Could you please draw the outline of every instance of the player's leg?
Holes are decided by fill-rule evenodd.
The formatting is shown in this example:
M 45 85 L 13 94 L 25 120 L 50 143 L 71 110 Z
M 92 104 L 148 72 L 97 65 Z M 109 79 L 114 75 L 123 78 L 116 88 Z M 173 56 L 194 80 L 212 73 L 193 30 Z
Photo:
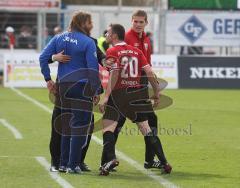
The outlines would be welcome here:
M 62 135 L 61 142 L 61 153 L 60 162 L 59 171 L 62 172 L 66 172 L 67 170 L 67 166 L 69 159 L 70 143 L 71 136 L 67 135 Z
M 71 133 L 70 149 L 68 167 L 68 172 L 71 173 L 81 173 L 81 170 L 79 166 L 81 160 L 82 152 L 85 145 L 86 147 L 87 141 L 87 137 L 89 128 L 90 128 L 92 116 L 92 110 L 93 104 L 90 97 L 85 97 L 89 95 L 85 95 L 85 88 L 86 84 L 82 83 L 78 83 L 71 86 L 66 95 L 67 98 L 71 98 L 71 111 L 73 115 L 73 116 L 70 121 Z
M 62 83 L 58 85 L 58 89 L 59 97 L 60 99 L 58 104 L 56 104 L 56 106 L 60 105 L 61 115 L 58 120 L 60 120 L 57 122 L 61 123 L 61 129 L 62 127 L 61 134 L 61 150 L 60 161 L 59 172 L 66 172 L 67 170 L 67 165 L 69 160 L 70 142 L 71 137 L 70 132 L 69 119 L 64 116 L 65 113 L 71 113 L 71 111 L 65 107 L 69 106 L 65 98 L 65 93 L 68 88 L 68 84 L 64 84 Z M 56 122 L 56 119 L 55 120 Z
M 115 130 L 117 125 L 117 121 L 107 119 L 103 119 L 103 147 L 102 156 L 104 156 L 106 160 L 106 163 L 102 165 L 100 171 L 100 175 L 108 175 L 110 170 L 117 166 L 118 166 L 119 162 L 116 160 L 115 151 L 115 143 L 114 130 Z
M 88 136 L 87 137 L 87 143 L 85 147 L 83 148 L 82 153 L 80 164 L 80 167 L 82 171 L 91 171 L 87 164 L 84 162 L 86 155 L 86 154 L 88 150 L 92 135 L 92 132 L 94 128 L 94 114 L 92 114 L 91 127 L 90 126 L 91 131 L 90 129 Z
M 147 168 L 151 168 L 157 166 L 159 166 L 160 163 L 159 162 L 155 162 L 154 159 L 155 154 L 153 149 L 150 143 L 147 141 L 146 136 L 144 136 L 145 146 L 145 158 L 144 167 Z M 157 130 L 157 126 L 158 122 L 157 121 L 157 117 L 153 110 L 149 115 L 147 119 L 148 119 L 149 126 L 151 127 L 153 133 Z M 149 99 L 149 93 L 147 85 L 148 87 L 148 80 L 145 72 L 143 70 L 142 72 L 141 82 L 142 84 L 144 89 L 145 88 L 142 92 L 143 92 L 142 95 L 145 96 L 146 99 Z M 146 101 L 145 101 L 142 103 L 150 103 Z M 144 87 L 144 84 L 146 86 Z
M 145 161 L 144 165 L 145 169 L 147 167 L 151 168 L 153 163 L 155 154 L 153 149 L 151 145 L 152 144 L 148 142 L 146 136 L 144 136 L 145 146 Z M 148 116 L 148 119 L 149 125 L 153 132 L 154 132 L 155 128 L 157 128 L 157 118 L 155 114 L 153 113 L 151 113 L 152 117 Z
M 84 129 L 86 129 L 83 127 L 85 127 L 89 126 L 90 122 L 91 114 L 90 112 L 77 111 L 76 109 L 77 112 L 73 112 L 74 115 L 71 122 L 70 122 L 72 133 L 70 144 L 69 160 L 68 165 L 68 172 L 71 173 L 80 173 L 81 171 L 81 169 L 79 165 L 80 164 L 83 148 L 87 145 L 88 137 L 87 133 Z M 83 130 L 81 130 L 82 128 L 83 128 Z M 79 131 L 76 130 L 79 129 Z
M 123 116 L 120 116 L 119 120 L 117 124 L 117 126 L 114 132 L 115 140 L 115 144 L 117 142 L 118 136 L 121 131 L 122 128 L 126 120 L 127 119 Z
M 58 170 L 59 168 L 60 163 L 61 147 L 61 139 L 62 125 L 60 121 L 58 121 L 60 118 L 61 114 L 60 101 L 60 97 L 58 93 L 56 95 L 55 93 L 54 108 L 52 113 L 51 126 L 51 136 L 49 146 L 51 157 L 51 166 L 50 171 L 52 171 L 53 172 Z M 57 90 L 58 92 L 58 83 L 56 80 L 56 84 Z
M 115 104 L 112 99 L 112 96 L 111 96 L 108 101 L 103 118 L 104 119 L 109 119 L 113 121 L 116 121 L 118 125 L 122 126 L 124 124 L 125 120 L 126 119 L 122 116 L 121 115 L 118 111 L 115 105 Z M 101 162 L 101 166 L 103 166 L 107 161 L 108 163 L 108 159 L 105 152 L 102 153 Z M 114 136 L 118 135 L 118 134 L 116 129 L 118 128 L 114 128 L 114 133 L 113 131 L 114 139 L 114 156 L 116 159 L 115 151 L 116 137 Z M 121 124 L 122 125 L 118 124 L 120 119 Z M 101 170 L 101 167 L 100 168 Z
M 108 101 L 108 102 L 105 108 L 105 112 L 103 116 L 103 149 L 101 161 L 102 164 L 100 168 L 100 175 L 108 175 L 111 170 L 115 167 L 118 166 L 119 162 L 116 160 L 115 149 L 115 139 L 114 132 L 116 128 L 118 121 L 120 117 L 120 114 L 115 105 L 111 96 Z
M 115 158 L 115 142 L 114 131 L 117 125 L 117 122 L 112 120 L 104 119 L 103 120 L 103 153 L 107 154 L 106 155 L 106 162 L 108 162 L 113 159 Z
M 140 99 L 139 103 L 144 105 L 143 109 L 141 109 L 137 116 L 138 122 L 146 120 L 148 120 L 148 124 L 150 127 L 153 134 L 153 135 L 157 136 L 157 130 L 158 120 L 156 115 L 153 110 L 152 105 L 149 101 L 146 101 L 147 98 L 149 98 L 147 87 L 138 93 L 139 97 L 143 99 L 142 102 Z M 145 160 L 144 167 L 147 168 L 162 168 L 161 161 L 155 161 L 154 159 L 155 153 L 154 149 L 147 136 L 144 136 L 145 146 Z M 160 140 L 159 141 L 160 143 L 161 155 L 164 159 L 165 158 L 164 154 Z M 139 109 L 136 110 L 139 111 Z
M 61 148 L 61 133 L 58 128 L 60 127 L 57 127 L 62 125 L 60 123 L 56 123 L 55 121 L 61 114 L 61 110 L 59 107 L 55 106 L 54 105 L 53 114 L 52 112 L 51 129 L 51 135 L 49 147 L 50 148 L 51 160 L 51 166 L 50 171 L 57 171 L 59 167 L 60 162 Z
M 160 161 L 162 165 L 163 171 L 165 173 L 170 173 L 172 169 L 172 168 L 168 163 L 164 155 L 163 156 L 162 146 L 160 141 L 157 135 L 154 135 L 150 127 L 149 126 L 148 121 L 141 121 L 143 122 L 138 122 L 137 125 L 138 125 L 141 132 L 146 138 L 147 142 L 151 144 L 154 151 Z
M 120 116 L 119 120 L 117 124 L 117 126 L 114 132 L 115 144 L 115 146 L 118 138 L 118 136 L 119 134 L 126 120 L 127 119 L 123 116 Z M 101 166 L 103 166 L 107 161 L 106 156 L 104 155 L 102 155 L 101 162 Z M 111 170 L 114 172 L 116 172 L 116 168 L 115 168 Z M 114 154 L 115 158 L 116 158 L 115 148 L 114 150 Z M 100 168 L 101 170 L 101 167 Z
M 145 149 L 146 147 L 145 154 L 145 160 L 144 167 L 148 169 L 149 168 L 161 168 L 162 166 L 160 161 L 158 161 L 154 160 L 155 152 L 154 154 L 154 149 L 152 147 L 151 142 L 150 144 L 146 136 L 144 136 L 145 144 Z M 158 121 L 157 116 L 154 112 L 148 113 L 148 122 L 154 136 L 158 134 L 158 127 L 157 129 Z M 161 147 L 162 155 L 163 157 L 164 155 L 164 153 L 162 148 Z
M 118 138 L 118 136 L 126 120 L 127 119 L 123 116 L 120 116 L 120 117 L 117 123 L 117 126 L 114 131 L 115 144 L 115 146 Z M 104 165 L 107 161 L 106 156 L 104 155 L 102 155 L 101 162 L 101 166 Z M 116 159 L 115 149 L 114 150 L 114 155 Z M 117 170 L 115 169 L 114 169 L 115 171 Z
M 115 144 L 116 146 L 116 144 L 118 137 L 119 133 L 121 130 L 121 129 L 123 126 L 126 120 L 126 118 L 122 117 L 122 119 L 121 117 L 117 123 L 117 126 L 114 131 Z M 103 166 L 107 161 L 108 163 L 107 158 L 107 157 L 105 153 L 103 153 L 101 159 L 101 166 Z M 115 145 L 114 147 L 114 157 L 116 158 L 115 150 Z M 114 169 L 115 171 L 117 170 L 115 169 Z M 101 170 L 101 167 L 100 168 Z
M 172 168 L 170 164 L 168 163 L 164 154 L 163 155 L 163 151 L 162 146 L 160 140 L 158 136 L 152 134 L 154 133 L 150 132 L 149 131 L 147 138 L 148 142 L 150 142 L 151 143 L 155 153 L 157 156 L 161 163 L 161 164 L 163 171 L 161 172 L 166 173 L 171 173 Z

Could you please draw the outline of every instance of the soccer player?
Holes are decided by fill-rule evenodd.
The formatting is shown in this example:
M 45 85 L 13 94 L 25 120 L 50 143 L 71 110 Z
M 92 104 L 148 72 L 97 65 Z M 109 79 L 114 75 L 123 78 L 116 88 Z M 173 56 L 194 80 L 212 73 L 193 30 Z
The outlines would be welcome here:
M 152 53 L 150 40 L 146 35 L 144 31 L 145 28 L 148 23 L 147 14 L 144 10 L 138 10 L 132 14 L 132 27 L 125 35 L 125 42 L 130 45 L 135 47 L 142 51 L 142 52 L 146 58 L 149 65 L 151 65 L 151 53 Z M 144 137 L 145 145 L 145 161 L 144 166 L 146 169 L 153 168 L 163 168 L 163 164 L 166 159 L 162 146 L 160 141 L 160 148 L 162 159 L 161 161 L 155 161 L 154 158 L 155 154 L 151 145 L 148 140 L 146 136 Z M 149 126 L 150 126 L 153 133 L 153 134 L 157 135 L 157 126 L 158 122 L 156 114 L 155 114 L 153 110 L 152 112 L 148 113 L 148 118 Z M 116 129 L 114 133 L 116 142 L 117 142 L 118 135 L 121 130 L 121 129 L 125 122 L 126 118 L 119 118 L 118 124 Z M 143 76 L 141 80 L 141 84 L 143 85 L 147 85 L 148 83 L 146 76 Z M 101 164 L 105 164 L 105 157 L 103 156 Z M 145 75 L 145 72 L 143 70 L 142 75 Z M 112 62 L 110 61 L 106 61 L 106 63 L 108 62 Z M 144 91 L 148 92 L 147 90 Z
M 157 80 L 150 66 L 142 52 L 138 49 L 132 46 L 128 45 L 124 42 L 125 30 L 123 26 L 119 24 L 112 24 L 108 30 L 107 37 L 107 41 L 113 45 L 113 47 L 107 50 L 106 57 L 108 61 L 110 58 L 112 63 L 110 73 L 110 77 L 102 104 L 100 104 L 100 111 L 104 112 L 103 119 L 103 150 L 102 155 L 104 155 L 106 159 L 106 163 L 101 168 L 100 175 L 108 175 L 111 170 L 119 164 L 119 162 L 116 158 L 114 150 L 115 148 L 115 143 L 114 130 L 116 129 L 119 118 L 122 115 L 128 118 L 137 124 L 142 134 L 146 136 L 146 140 L 150 143 L 154 151 L 163 165 L 164 173 L 171 173 L 171 166 L 162 157 L 160 140 L 152 131 L 148 123 L 148 113 L 153 111 L 152 102 L 145 103 L 148 98 L 148 93 L 144 91 L 147 87 L 142 88 L 140 81 L 142 70 L 146 73 L 149 81 L 153 88 L 154 94 L 151 98 L 154 102 L 154 106 L 157 106 L 159 102 L 160 92 L 160 88 Z
M 144 31 L 145 28 L 148 23 L 147 14 L 144 10 L 138 10 L 132 14 L 132 27 L 126 34 L 125 38 L 125 42 L 130 45 L 136 47 L 141 50 L 146 58 L 148 63 L 151 65 L 151 53 L 152 55 L 151 43 L 149 37 L 147 37 L 145 32 Z M 147 168 L 160 168 L 161 166 L 159 162 L 155 162 L 154 159 L 154 153 L 153 149 L 145 136 L 144 138 L 145 142 L 145 160 L 144 167 Z M 153 112 L 148 114 L 148 119 L 149 125 L 151 128 L 154 134 L 157 134 L 157 126 L 158 122 L 156 114 L 152 111 Z M 144 77 L 143 76 L 142 83 L 143 84 L 148 84 L 148 80 Z M 163 158 L 165 158 L 164 154 L 162 149 L 162 154 Z M 143 75 L 145 74 L 143 71 Z
M 52 127 L 50 143 L 51 162 L 51 166 L 50 171 L 54 172 L 58 171 L 59 167 L 61 150 L 60 151 L 61 139 L 61 133 L 60 135 L 58 129 L 62 128 L 61 127 L 62 122 L 60 121 L 56 121 L 57 118 L 61 116 L 61 110 L 58 105 L 54 105 L 54 107 L 52 115 L 52 122 L 51 120 Z M 103 66 L 102 62 L 105 58 L 104 54 L 97 45 L 97 41 L 96 39 L 91 37 L 90 35 L 91 29 L 92 31 L 93 25 L 91 24 L 85 24 L 84 28 L 85 34 L 94 40 L 97 50 L 97 55 L 98 63 L 102 66 Z M 84 162 L 88 149 L 91 139 L 91 132 L 88 136 L 87 145 L 83 148 L 81 160 L 79 165 L 82 171 L 88 172 L 91 171 L 91 170 L 88 165 Z M 62 51 L 58 53 L 53 55 L 51 59 L 49 59 L 49 63 L 54 63 L 52 62 L 57 61 L 60 63 L 67 63 L 71 60 L 70 56 L 64 54 L 64 51 Z M 92 116 L 92 130 L 94 126 L 94 113 Z M 95 104 L 99 102 L 95 101 Z M 56 97 L 58 96 L 57 94 Z
M 63 128 L 64 131 L 62 136 L 61 145 L 61 158 L 60 162 L 61 170 L 70 173 L 82 173 L 79 165 L 82 155 L 82 151 L 87 142 L 87 132 L 91 124 L 92 112 L 92 100 L 100 100 L 97 91 L 100 85 L 99 75 L 98 71 L 99 71 L 96 53 L 96 46 L 93 40 L 88 37 L 85 32 L 85 26 L 89 26 L 92 25 L 91 19 L 91 15 L 83 12 L 78 12 L 74 14 L 69 27 L 69 31 L 56 36 L 51 40 L 49 44 L 45 47 L 40 56 L 40 62 L 41 70 L 47 83 L 47 86 L 50 92 L 56 93 L 55 89 L 56 89 L 55 83 L 51 79 L 48 62 L 52 55 L 63 51 L 72 58 L 68 63 L 59 63 L 58 68 L 59 93 L 60 97 L 62 111 L 70 113 L 73 115 L 70 122 L 70 125 L 64 125 Z M 69 127 L 71 133 L 67 132 Z

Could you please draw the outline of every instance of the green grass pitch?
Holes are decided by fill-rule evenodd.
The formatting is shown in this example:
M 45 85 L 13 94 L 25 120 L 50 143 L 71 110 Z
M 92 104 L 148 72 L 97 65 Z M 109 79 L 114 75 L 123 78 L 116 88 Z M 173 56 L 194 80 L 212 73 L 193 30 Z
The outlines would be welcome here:
M 167 180 L 180 187 L 193 188 L 240 188 L 240 90 L 165 90 L 163 93 L 173 99 L 173 103 L 170 107 L 161 110 L 157 112 L 159 123 L 159 134 L 167 157 L 173 168 L 172 174 L 168 175 L 161 175 L 158 170 L 152 170 L 157 176 L 162 177 Z M 50 128 L 50 123 L 51 115 L 37 106 L 18 95 L 10 89 L 0 87 L 0 119 L 5 119 L 19 130 L 23 136 L 23 140 L 16 140 L 10 131 L 0 124 L 0 187 L 6 188 L 10 188 L 40 187 L 38 188 L 61 187 L 50 176 L 48 172 L 35 160 L 35 156 L 43 156 L 50 162 L 49 148 Z M 148 176 L 127 163 L 126 161 L 120 159 L 120 165 L 117 172 L 107 177 L 102 177 L 98 176 L 98 171 L 102 147 L 92 140 L 86 159 L 87 164 L 91 167 L 92 172 L 81 175 L 76 175 L 60 174 L 60 176 L 73 185 L 71 186 L 82 188 L 89 187 L 93 188 L 128 187 L 149 188 L 164 187 L 157 181 L 152 179 Z M 136 130 L 136 125 L 128 121 L 120 134 L 117 145 L 117 149 L 136 161 L 142 165 L 144 160 L 144 142 L 142 137 Z M 23 93 L 31 97 L 50 108 L 52 108 L 52 104 L 49 102 L 47 89 L 18 89 Z M 102 140 L 101 132 L 96 132 L 95 135 Z M 97 113 L 96 117 L 101 117 Z

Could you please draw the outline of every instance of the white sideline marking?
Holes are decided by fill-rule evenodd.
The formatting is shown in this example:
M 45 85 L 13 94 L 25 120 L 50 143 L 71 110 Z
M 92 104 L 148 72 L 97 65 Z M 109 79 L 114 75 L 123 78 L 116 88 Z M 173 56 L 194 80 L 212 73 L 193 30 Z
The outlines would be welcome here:
M 171 182 L 167 180 L 162 177 L 151 171 L 146 170 L 145 168 L 136 161 L 132 159 L 122 152 L 116 149 L 115 151 L 118 157 L 123 160 L 130 164 L 132 166 L 139 171 L 140 171 L 144 174 L 155 180 L 160 184 L 167 188 L 176 188 L 179 186 L 177 186 Z M 102 140 L 97 137 L 93 135 L 92 138 L 95 142 L 101 145 L 102 145 Z
M 167 188 L 178 188 L 178 186 L 160 176 L 153 172 L 145 169 L 136 161 L 132 159 L 125 154 L 117 150 L 116 151 L 117 156 L 128 163 L 136 169 L 138 170 L 149 177 L 153 179 L 163 186 Z M 10 88 L 19 95 L 33 103 L 44 110 L 49 113 L 52 113 L 52 110 L 43 104 L 30 97 L 22 92 L 15 88 Z M 102 140 L 97 137 L 93 135 L 92 134 L 92 139 L 98 144 L 102 146 Z M 50 167 L 50 164 L 49 165 Z
M 9 156 L 4 155 L 0 156 L 0 158 L 34 158 L 31 156 Z
M 27 95 L 23 93 L 19 90 L 15 88 L 11 87 L 11 91 L 12 90 L 20 96 L 33 103 L 44 110 L 49 113 L 52 113 L 52 110 L 43 104 L 34 99 Z
M 8 121 L 4 119 L 0 119 L 0 123 L 10 131 L 11 131 L 15 138 L 18 139 L 22 139 L 23 137 L 21 133 L 12 125 L 8 122 L 6 122 Z
M 61 187 L 66 188 L 73 188 L 73 186 L 64 179 L 56 172 L 51 172 L 49 171 L 50 163 L 49 164 L 45 157 L 37 156 L 39 157 L 35 157 L 35 158 L 45 169 L 45 170 L 49 172 L 49 174 L 53 180 L 55 180 Z

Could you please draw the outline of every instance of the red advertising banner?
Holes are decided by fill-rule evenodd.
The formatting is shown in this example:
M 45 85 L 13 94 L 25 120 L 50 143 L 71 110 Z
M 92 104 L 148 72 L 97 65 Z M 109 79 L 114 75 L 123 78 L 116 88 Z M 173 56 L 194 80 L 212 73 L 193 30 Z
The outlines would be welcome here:
M 61 0 L 0 0 L 0 8 L 32 8 L 59 8 L 60 6 Z

